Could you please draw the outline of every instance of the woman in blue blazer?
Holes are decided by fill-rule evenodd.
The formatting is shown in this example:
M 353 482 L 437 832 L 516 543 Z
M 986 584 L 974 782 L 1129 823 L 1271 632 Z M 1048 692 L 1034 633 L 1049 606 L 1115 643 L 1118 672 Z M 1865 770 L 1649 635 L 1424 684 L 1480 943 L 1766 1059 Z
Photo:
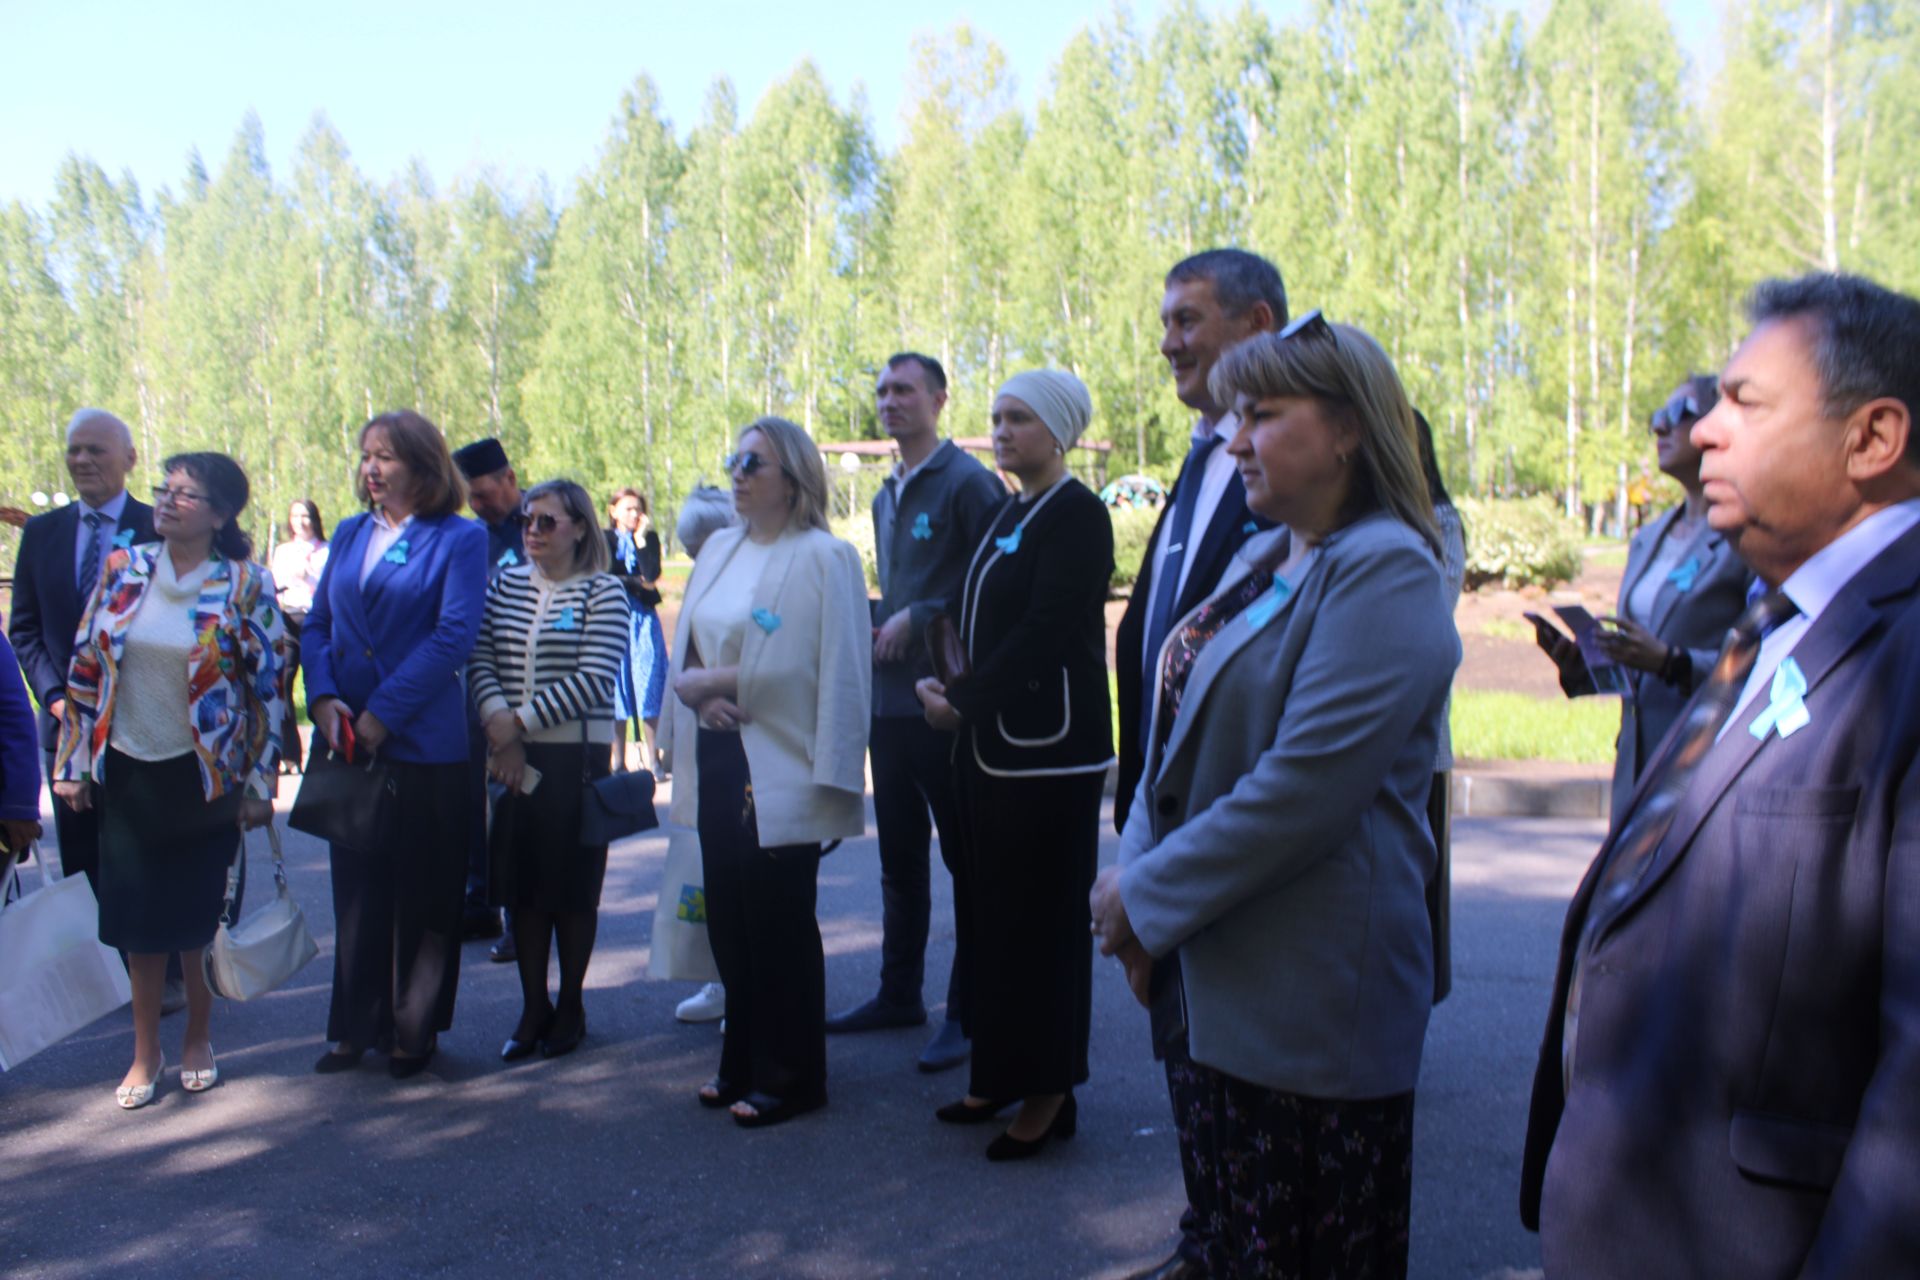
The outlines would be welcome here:
M 1104 952 L 1121 956 L 1144 1003 L 1152 960 L 1178 952 L 1187 1058 L 1169 1063 L 1182 1161 L 1207 1275 L 1406 1275 L 1415 1086 L 1433 994 L 1432 941 L 1424 894 L 1437 860 L 1426 812 L 1441 720 L 1460 650 L 1438 560 L 1442 544 L 1418 458 L 1414 421 L 1391 361 L 1368 334 L 1321 321 L 1316 311 L 1282 334 L 1262 334 L 1226 351 L 1211 375 L 1216 401 L 1233 404 L 1241 426 L 1228 446 L 1245 482 L 1249 509 L 1283 527 L 1250 538 L 1214 595 L 1174 626 L 1156 659 L 1157 686 L 1142 780 L 1122 834 L 1117 864 L 1096 882 L 1092 909 Z
M 465 490 L 439 428 L 418 413 L 403 411 L 377 416 L 361 429 L 356 491 L 370 509 L 341 523 L 305 626 L 306 686 L 315 731 L 337 752 L 350 737 L 359 758 L 370 752 L 388 769 L 394 785 L 386 830 L 370 849 L 330 846 L 337 937 L 328 1037 L 336 1043 L 315 1065 L 323 1073 L 352 1068 L 369 1047 L 391 1051 L 390 1073 L 400 1079 L 422 1070 L 434 1051 L 438 1032 L 450 1026 L 457 979 L 468 844 L 480 815 L 470 803 L 465 668 L 483 617 L 488 570 L 487 535 L 483 526 L 457 515 Z

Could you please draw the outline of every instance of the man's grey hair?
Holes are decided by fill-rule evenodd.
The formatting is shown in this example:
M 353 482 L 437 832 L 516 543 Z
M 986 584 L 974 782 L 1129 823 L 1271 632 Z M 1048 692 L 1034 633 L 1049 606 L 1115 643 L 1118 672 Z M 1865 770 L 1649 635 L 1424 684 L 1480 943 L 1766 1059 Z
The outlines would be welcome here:
M 735 515 L 731 496 L 727 491 L 708 485 L 700 485 L 688 494 L 681 505 L 676 525 L 676 538 L 692 558 L 697 556 L 702 546 L 712 534 L 734 523 Z
M 1227 248 L 1207 250 L 1183 259 L 1170 269 L 1165 279 L 1165 285 L 1201 280 L 1211 282 L 1215 298 L 1228 315 L 1238 319 L 1259 302 L 1267 302 L 1277 329 L 1288 322 L 1288 307 L 1283 280 L 1277 267 L 1262 256 L 1244 250 Z
M 85 426 L 97 423 L 105 425 L 114 431 L 123 447 L 131 452 L 134 448 L 134 439 L 131 431 L 125 422 L 115 415 L 102 409 L 84 406 L 74 412 L 65 429 L 65 438 L 70 440 L 75 431 Z
M 1899 399 L 1920 428 L 1920 329 L 1920 301 L 1855 275 L 1815 273 L 1790 280 L 1766 280 L 1754 288 L 1747 301 L 1748 318 L 1755 324 L 1805 318 L 1813 332 L 1813 361 L 1821 383 L 1822 411 L 1832 418 L 1844 418 L 1870 401 L 1881 398 Z M 1920 462 L 1920 429 L 1909 432 L 1907 456 L 1910 462 Z

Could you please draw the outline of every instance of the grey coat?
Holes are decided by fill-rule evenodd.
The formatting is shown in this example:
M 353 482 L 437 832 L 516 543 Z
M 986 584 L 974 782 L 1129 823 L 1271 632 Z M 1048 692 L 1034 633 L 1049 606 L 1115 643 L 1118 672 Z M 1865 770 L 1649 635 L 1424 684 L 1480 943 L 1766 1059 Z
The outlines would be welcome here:
M 1328 539 L 1286 603 L 1263 624 L 1243 611 L 1201 650 L 1164 752 L 1150 756 L 1120 841 L 1121 893 L 1136 934 L 1155 957 L 1179 951 L 1192 1058 L 1258 1085 L 1324 1099 L 1367 1099 L 1407 1092 L 1415 1084 L 1433 992 L 1432 944 L 1424 893 L 1437 857 L 1426 815 L 1442 711 L 1461 652 L 1439 567 L 1423 538 L 1395 519 L 1376 514 Z M 1286 534 L 1279 529 L 1251 538 L 1221 583 L 1226 592 Z
M 1637 619 L 1663 642 L 1688 650 L 1692 675 L 1681 684 L 1668 684 L 1657 674 L 1629 671 L 1633 697 L 1623 698 L 1612 788 L 1612 814 L 1624 812 L 1638 776 L 1713 665 L 1730 627 L 1743 610 L 1751 573 L 1720 533 L 1709 530 L 1698 552 L 1698 565 L 1684 590 L 1685 573 L 1662 584 L 1649 618 Z M 1625 616 L 1627 602 L 1682 509 L 1676 506 L 1637 533 L 1630 543 L 1627 566 L 1619 593 L 1617 611 Z

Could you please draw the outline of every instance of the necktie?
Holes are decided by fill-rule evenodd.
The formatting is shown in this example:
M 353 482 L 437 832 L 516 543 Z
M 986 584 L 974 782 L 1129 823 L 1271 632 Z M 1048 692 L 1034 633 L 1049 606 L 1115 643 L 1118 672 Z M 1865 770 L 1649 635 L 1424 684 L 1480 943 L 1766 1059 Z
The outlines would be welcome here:
M 98 579 L 101 564 L 100 531 L 104 518 L 100 512 L 87 511 L 82 518 L 87 530 L 87 541 L 76 582 L 82 601 L 90 600 Z
M 1154 664 L 1174 617 L 1174 608 L 1179 592 L 1181 573 L 1192 528 L 1207 458 L 1222 441 L 1211 432 L 1194 438 L 1177 485 L 1164 556 L 1156 572 L 1143 649 L 1144 689 L 1140 740 L 1144 747 L 1150 727 L 1154 693 L 1153 684 Z
M 1568 993 L 1563 1040 L 1563 1085 L 1569 1088 L 1579 1007 L 1587 961 L 1600 932 L 1615 916 L 1657 863 L 1657 854 L 1694 776 L 1732 711 L 1754 665 L 1764 635 L 1799 612 L 1795 603 L 1775 590 L 1754 601 L 1736 621 L 1705 684 L 1688 709 L 1683 726 L 1669 751 L 1655 761 L 1656 776 L 1647 783 L 1643 800 L 1614 842 L 1589 903 L 1575 954 L 1575 967 Z

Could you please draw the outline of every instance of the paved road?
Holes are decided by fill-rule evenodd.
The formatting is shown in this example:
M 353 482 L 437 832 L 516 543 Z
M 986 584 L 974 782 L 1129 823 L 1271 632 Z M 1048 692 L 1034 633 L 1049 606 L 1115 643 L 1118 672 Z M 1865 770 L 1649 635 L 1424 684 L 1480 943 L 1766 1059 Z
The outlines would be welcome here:
M 349 1077 L 317 1077 L 332 942 L 324 848 L 295 835 L 287 847 L 295 892 L 322 944 L 322 958 L 269 999 L 216 1010 L 214 1041 L 226 1078 L 207 1096 L 186 1095 L 171 1069 L 155 1105 L 123 1114 L 110 1098 L 132 1050 L 125 1013 L 111 1016 L 0 1079 L 0 1270 L 11 1276 L 573 1275 L 618 1272 L 665 1276 L 1117 1276 L 1165 1254 L 1182 1195 L 1162 1081 L 1146 1052 L 1144 1019 L 1113 968 L 1097 969 L 1092 1084 L 1083 1091 L 1080 1136 L 1021 1166 L 989 1166 L 980 1154 L 992 1131 L 938 1126 L 929 1113 L 964 1090 L 962 1073 L 927 1078 L 911 1069 L 923 1033 L 907 1030 L 831 1041 L 831 1107 L 783 1128 L 749 1134 L 693 1104 L 694 1089 L 717 1065 L 716 1029 L 677 1025 L 670 1011 L 688 987 L 644 981 L 650 922 L 666 842 L 657 836 L 625 842 L 613 854 L 589 993 L 590 1040 L 570 1058 L 504 1067 L 495 1056 L 518 1011 L 516 978 L 469 944 L 456 1023 L 427 1074 L 398 1085 L 372 1064 Z M 1538 1248 L 1516 1221 L 1516 1178 L 1526 1092 L 1563 904 L 1600 835 L 1598 823 L 1544 820 L 1466 820 L 1457 826 L 1456 990 L 1431 1023 L 1417 1117 L 1413 1275 L 1477 1280 L 1537 1275 Z M 823 863 L 820 900 L 832 1008 L 864 998 L 876 981 L 878 942 L 877 851 L 871 838 L 850 843 Z M 953 942 L 940 900 L 930 970 L 941 971 Z M 168 1020 L 165 1041 L 177 1061 L 179 1020 Z M 263 851 L 255 853 L 254 885 L 268 884 Z

